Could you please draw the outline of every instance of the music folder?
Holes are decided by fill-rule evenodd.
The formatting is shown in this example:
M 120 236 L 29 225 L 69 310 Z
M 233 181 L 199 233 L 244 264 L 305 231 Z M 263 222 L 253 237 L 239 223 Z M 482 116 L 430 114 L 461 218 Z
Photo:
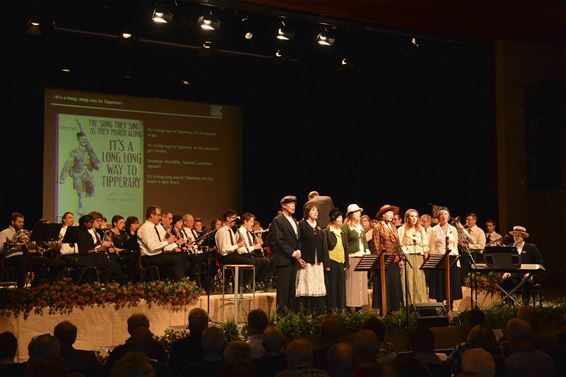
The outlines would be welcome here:
M 31 235 L 30 240 L 38 242 L 47 241 L 53 241 L 58 240 L 62 224 L 58 223 L 38 223 L 34 228 Z

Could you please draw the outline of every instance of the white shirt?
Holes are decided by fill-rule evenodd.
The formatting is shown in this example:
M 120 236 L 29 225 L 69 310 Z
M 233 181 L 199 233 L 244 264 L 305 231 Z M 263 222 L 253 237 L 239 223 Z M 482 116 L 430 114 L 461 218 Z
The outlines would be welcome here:
M 286 219 L 290 222 L 293 228 L 296 235 L 298 236 L 298 230 L 297 225 L 293 217 L 291 216 L 284 215 Z
M 520 244 L 514 243 L 515 248 L 516 247 L 518 254 L 521 254 L 525 244 L 525 242 L 523 242 Z
M 431 254 L 444 254 L 446 251 L 446 238 L 448 238 L 448 250 L 450 250 L 450 255 L 459 255 L 458 246 L 458 234 L 456 229 L 453 225 L 448 225 L 447 231 L 446 235 L 440 224 L 438 224 L 432 228 L 431 235 L 429 242 L 429 249 Z M 460 260 L 457 261 L 457 266 L 460 267 Z
M 62 255 L 65 255 L 74 254 L 78 253 L 77 246 L 76 244 L 62 243 L 59 250 Z M 68 226 L 62 226 L 60 231 L 60 235 L 59 236 L 61 240 L 65 238 L 64 237 L 68 228 Z
M 4 253 L 4 248 L 7 241 L 12 241 L 16 234 L 16 230 L 11 225 L 7 228 L 0 232 L 0 253 Z M 7 258 L 20 255 L 23 255 L 23 252 L 20 247 L 20 251 L 15 251 L 5 254 Z
M 229 226 L 224 225 L 215 233 L 215 240 L 218 250 L 223 257 L 237 250 L 238 249 L 237 240 L 237 236 Z
M 496 232 L 495 231 L 491 233 L 486 233 L 486 244 L 492 243 L 502 238 L 502 236 Z M 489 237 L 489 241 L 488 243 L 488 239 Z
M 152 256 L 160 254 L 165 250 L 163 250 L 168 244 L 166 237 L 166 233 L 164 228 L 160 224 L 156 225 L 147 220 L 141 225 L 137 232 L 138 238 L 138 243 L 140 247 L 140 251 L 142 255 Z M 175 243 L 171 245 L 176 246 Z
M 405 254 L 417 254 L 422 255 L 428 252 L 429 248 L 429 242 L 426 231 L 422 227 L 417 229 L 411 228 L 407 228 L 403 225 L 398 228 L 399 240 L 402 249 Z
M 250 231 L 247 230 L 244 226 L 240 226 L 238 230 L 239 235 L 239 239 L 244 241 L 244 246 L 238 248 L 238 253 L 242 254 L 243 253 L 248 253 L 252 251 L 260 248 L 260 246 L 258 245 L 254 245 L 254 240 L 253 236 Z
M 472 242 L 469 243 L 469 248 L 473 250 L 483 250 L 485 247 L 486 243 L 486 239 L 484 231 L 480 228 L 475 225 L 471 228 L 468 228 L 467 230 Z

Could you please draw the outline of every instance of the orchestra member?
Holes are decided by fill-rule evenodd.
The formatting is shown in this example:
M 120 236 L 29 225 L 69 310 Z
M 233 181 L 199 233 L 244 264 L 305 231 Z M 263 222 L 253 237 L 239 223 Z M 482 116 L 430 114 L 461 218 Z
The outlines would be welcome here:
M 180 247 L 173 235 L 167 237 L 164 228 L 159 223 L 161 216 L 161 208 L 154 206 L 150 206 L 146 211 L 146 221 L 140 227 L 137 232 L 142 261 L 148 265 L 154 265 L 160 267 L 166 267 L 170 268 L 172 274 L 171 279 L 177 281 L 183 277 L 184 272 L 182 263 L 177 263 L 177 259 L 174 253 L 169 253 L 165 252 L 165 248 L 174 250 Z
M 125 231 L 128 238 L 127 244 L 126 246 L 128 250 L 137 251 L 139 252 L 139 245 L 137 241 L 137 232 L 140 226 L 138 218 L 134 216 L 129 216 L 125 222 Z
M 78 255 L 78 248 L 76 243 L 61 243 L 59 250 L 61 256 L 61 260 L 65 263 L 66 266 L 75 266 Z M 73 212 L 65 212 L 62 217 L 62 225 L 59 236 L 59 237 L 62 242 L 69 227 L 75 226 L 75 221 Z
M 342 309 L 346 309 L 346 281 L 345 272 L 349 265 L 349 258 L 348 247 L 345 234 L 342 229 L 343 221 L 343 215 L 337 208 L 333 208 L 329 213 L 330 221 L 330 225 L 323 230 L 327 242 L 329 261 L 329 270 L 326 274 L 327 305 L 329 310 Z
M 368 273 L 365 271 L 354 271 L 363 255 L 370 254 L 370 250 L 362 227 L 360 222 L 363 209 L 356 204 L 350 204 L 347 208 L 346 217 L 342 229 L 347 244 L 348 256 L 350 267 L 346 271 L 346 305 L 349 307 L 359 309 L 363 306 L 369 304 L 368 295 Z
M 296 309 L 295 291 L 296 277 L 298 262 L 302 255 L 299 244 L 299 229 L 296 221 L 293 217 L 296 208 L 297 198 L 294 196 L 285 196 L 280 200 L 281 212 L 272 221 L 270 228 L 270 242 L 273 252 L 273 258 L 277 271 L 276 298 L 277 314 L 284 314 L 288 310 L 292 311 Z
M 247 212 L 241 215 L 242 224 L 238 229 L 238 239 L 245 241 L 243 247 L 238 249 L 239 254 L 250 254 L 253 258 L 254 265 L 256 266 L 256 283 L 264 289 L 270 272 L 271 260 L 263 256 L 263 241 L 260 236 L 256 235 L 251 231 L 254 223 L 255 217 L 252 213 Z
M 316 315 L 321 313 L 326 300 L 325 269 L 330 270 L 327 243 L 321 227 L 317 220 L 319 215 L 319 209 L 316 203 L 307 203 L 304 208 L 303 218 L 299 224 L 299 228 L 301 257 L 298 260 L 300 269 L 297 272 L 295 293 L 303 309 L 307 314 L 312 314 Z
M 459 255 L 458 246 L 458 233 L 456 228 L 448 223 L 450 216 L 448 208 L 444 207 L 437 208 L 438 224 L 432 228 L 431 235 L 429 242 L 429 250 L 430 254 L 445 254 L 448 250 L 450 255 Z M 429 297 L 441 302 L 446 299 L 445 278 L 445 274 L 444 270 L 431 271 L 429 291 Z M 462 293 L 460 263 L 458 260 L 455 266 L 450 269 L 450 285 L 451 301 L 446 303 L 449 311 L 452 311 L 453 301 L 455 300 L 462 299 Z
M 463 280 L 462 285 L 470 272 L 470 265 L 475 262 L 479 262 L 482 253 L 486 245 L 486 237 L 484 231 L 477 226 L 477 216 L 475 213 L 471 213 L 466 216 L 466 230 L 470 236 L 468 246 L 470 254 L 464 252 L 460 257 L 462 278 Z M 470 255 L 474 260 L 470 259 Z
M 373 232 L 373 242 L 377 254 L 385 253 L 395 255 L 393 262 L 389 265 L 385 272 L 386 290 L 386 298 L 387 312 L 396 311 L 400 309 L 402 298 L 402 291 L 400 269 L 402 262 L 402 251 L 400 246 L 398 229 L 394 221 L 394 215 L 399 213 L 399 207 L 386 204 L 381 207 L 376 215 L 376 219 L 381 219 Z M 381 307 L 382 301 L 381 276 L 379 270 L 376 270 L 374 276 L 372 302 L 372 307 L 377 308 Z M 383 314 L 384 308 L 381 308 Z
M 532 243 L 525 242 L 525 239 L 529 237 L 529 234 L 524 226 L 514 226 L 512 230 L 508 233 L 513 237 L 514 242 L 513 246 L 517 248 L 517 252 L 520 256 L 520 260 L 521 264 L 536 264 L 543 265 L 543 260 L 541 254 L 537 246 Z M 530 299 L 532 287 L 535 283 L 534 276 L 530 273 L 513 273 L 507 272 L 502 275 L 501 287 L 507 291 L 509 291 L 523 280 L 524 280 L 522 291 L 522 300 L 524 305 L 528 305 Z
M 428 302 L 424 272 L 420 268 L 424 261 L 424 254 L 428 254 L 429 246 L 429 241 L 425 230 L 419 222 L 419 213 L 414 209 L 410 209 L 405 212 L 404 223 L 398 230 L 401 247 L 406 259 L 411 263 L 404 263 L 404 267 L 401 272 L 401 280 L 405 294 L 403 297 L 408 297 L 409 304 L 422 303 Z M 406 282 L 408 286 L 404 286 Z
M 503 237 L 499 234 L 496 231 L 496 225 L 495 220 L 491 219 L 488 219 L 485 224 L 486 226 L 486 247 L 492 246 L 496 246 L 501 245 Z
M 17 212 L 13 212 L 10 216 L 10 226 L 2 231 L 0 233 L 0 251 L 6 259 L 7 265 L 15 270 L 16 274 L 18 288 L 24 288 L 25 280 L 27 265 L 27 259 L 24 255 L 24 247 L 21 245 L 13 245 L 11 244 L 15 237 L 17 232 L 24 229 L 24 214 Z

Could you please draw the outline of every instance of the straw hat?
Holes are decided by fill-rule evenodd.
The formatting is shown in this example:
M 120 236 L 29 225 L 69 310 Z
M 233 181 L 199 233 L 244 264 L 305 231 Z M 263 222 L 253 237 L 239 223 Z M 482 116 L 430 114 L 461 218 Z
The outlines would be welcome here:
M 351 213 L 358 211 L 363 212 L 363 208 L 360 207 L 356 204 L 350 204 L 349 206 L 348 204 L 346 215 L 347 216 Z
M 529 237 L 529 233 L 527 233 L 527 231 L 525 227 L 521 226 L 514 226 L 512 231 L 509 232 L 509 234 L 514 235 L 519 235 L 523 237 L 523 238 L 527 238 Z
M 396 206 L 388 205 L 390 204 L 386 204 L 382 206 L 376 214 L 376 218 L 379 219 L 381 219 L 382 215 L 387 212 L 389 211 L 393 211 L 395 215 L 396 214 L 399 212 L 400 208 Z

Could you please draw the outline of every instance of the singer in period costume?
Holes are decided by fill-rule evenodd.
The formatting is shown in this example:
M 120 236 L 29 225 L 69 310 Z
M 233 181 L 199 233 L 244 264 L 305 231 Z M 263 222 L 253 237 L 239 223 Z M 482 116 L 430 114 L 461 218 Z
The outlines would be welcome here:
M 273 260 L 277 270 L 276 296 L 277 314 L 283 314 L 288 310 L 294 311 L 296 309 L 295 290 L 298 259 L 302 256 L 299 244 L 299 229 L 296 220 L 292 217 L 295 211 L 297 200 L 296 196 L 285 196 L 280 200 L 281 210 L 281 214 L 277 215 L 272 221 L 270 228 L 270 239 L 273 252 Z
M 405 212 L 404 223 L 398 230 L 401 247 L 405 257 L 410 263 L 405 263 L 401 273 L 401 279 L 404 293 L 403 297 L 408 297 L 408 304 L 423 303 L 428 302 L 428 297 L 426 289 L 425 274 L 420 268 L 424 260 L 424 255 L 428 253 L 429 247 L 428 242 L 428 237 L 424 228 L 420 223 L 418 212 L 414 209 L 410 209 Z
M 394 254 L 395 258 L 385 271 L 387 312 L 397 311 L 401 308 L 402 294 L 402 290 L 400 270 L 400 263 L 402 260 L 402 254 L 397 227 L 393 222 L 394 214 L 399 212 L 399 207 L 387 204 L 382 206 L 376 215 L 376 219 L 381 219 L 373 231 L 373 241 L 375 249 L 379 256 L 381 253 Z M 381 291 L 381 277 L 380 272 L 377 268 L 374 275 L 373 285 L 372 308 L 379 308 L 382 302 Z
M 342 226 L 342 230 L 346 240 L 350 267 L 346 271 L 346 306 L 353 308 L 360 308 L 365 305 L 369 305 L 368 294 L 368 275 L 366 271 L 354 271 L 363 255 L 370 254 L 369 247 L 360 220 L 363 209 L 356 204 L 351 204 L 347 207 L 346 220 Z
M 303 310 L 308 314 L 321 314 L 326 300 L 325 269 L 330 269 L 329 264 L 327 243 L 321 228 L 317 220 L 319 213 L 318 206 L 313 203 L 305 205 L 303 219 L 299 222 L 299 227 L 301 258 L 299 260 L 299 268 L 296 278 L 296 296 Z
M 343 215 L 337 208 L 333 208 L 329 213 L 330 225 L 323 230 L 328 247 L 329 263 L 329 269 L 326 273 L 327 306 L 329 310 L 342 309 L 346 309 L 346 281 L 345 272 L 349 265 L 349 258 L 348 247 L 345 235 L 342 229 L 343 219 Z
M 450 255 L 459 255 L 458 246 L 458 233 L 456 228 L 448 223 L 450 216 L 449 210 L 445 207 L 439 207 L 437 211 L 438 220 L 438 224 L 432 228 L 429 244 L 429 250 L 430 254 L 445 254 L 448 250 Z M 430 279 L 429 297 L 441 302 L 446 299 L 445 278 L 445 274 L 444 270 L 432 271 Z M 449 311 L 451 311 L 454 300 L 462 299 L 461 274 L 459 260 L 457 263 L 450 271 L 450 283 L 451 303 L 446 303 Z

